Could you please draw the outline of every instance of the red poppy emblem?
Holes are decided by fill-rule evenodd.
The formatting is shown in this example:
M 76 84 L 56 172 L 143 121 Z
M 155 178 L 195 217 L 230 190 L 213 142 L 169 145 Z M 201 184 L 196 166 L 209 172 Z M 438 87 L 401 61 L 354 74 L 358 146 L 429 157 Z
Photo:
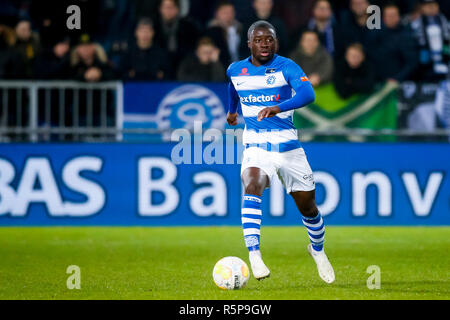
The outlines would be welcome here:
M 239 76 L 244 75 L 249 75 L 248 70 L 247 68 L 242 68 L 241 73 L 240 72 Z

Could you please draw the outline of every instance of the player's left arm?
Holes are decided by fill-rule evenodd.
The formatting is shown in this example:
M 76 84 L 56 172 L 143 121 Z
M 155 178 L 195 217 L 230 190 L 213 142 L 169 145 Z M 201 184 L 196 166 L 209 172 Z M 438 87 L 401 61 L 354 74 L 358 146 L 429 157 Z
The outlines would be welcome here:
M 272 117 L 279 113 L 306 106 L 311 103 L 315 100 L 315 95 L 314 90 L 311 84 L 303 70 L 295 63 L 292 60 L 284 71 L 282 72 L 291 88 L 295 90 L 296 94 L 291 98 L 275 106 L 265 108 L 259 112 L 258 117 L 258 122 L 265 118 Z

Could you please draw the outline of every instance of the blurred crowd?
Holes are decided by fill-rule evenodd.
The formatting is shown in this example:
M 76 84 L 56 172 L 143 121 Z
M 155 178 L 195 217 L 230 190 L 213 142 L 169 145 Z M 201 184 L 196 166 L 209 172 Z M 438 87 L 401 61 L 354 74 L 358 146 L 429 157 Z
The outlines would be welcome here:
M 237 0 L 233 1 L 195 0 L 58 0 L 0 0 L 0 79 L 68 79 L 91 82 L 119 79 L 127 81 L 194 81 L 219 82 L 226 81 L 225 71 L 230 63 L 248 57 L 247 36 L 248 27 L 257 20 L 267 20 L 275 26 L 279 41 L 279 53 L 296 61 L 306 72 L 314 86 L 333 82 L 340 95 L 344 98 L 359 92 L 369 92 L 376 83 L 386 81 L 399 82 L 407 80 L 434 82 L 448 78 L 450 55 L 449 1 L 423 0 L 372 1 L 366 0 L 333 1 L 323 0 Z M 65 11 L 73 3 L 81 8 L 81 30 L 69 30 L 65 25 L 70 14 Z M 381 8 L 381 29 L 369 29 L 366 24 L 369 17 L 367 9 L 373 3 Z

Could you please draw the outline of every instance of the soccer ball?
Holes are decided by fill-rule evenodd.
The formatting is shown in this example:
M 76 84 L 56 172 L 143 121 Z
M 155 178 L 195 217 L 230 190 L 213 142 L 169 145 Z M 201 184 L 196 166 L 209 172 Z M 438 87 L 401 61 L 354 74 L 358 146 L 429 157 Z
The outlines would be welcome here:
M 217 286 L 222 289 L 227 290 L 231 290 L 243 288 L 247 284 L 249 277 L 249 269 L 246 263 L 241 259 L 237 257 L 229 256 L 230 257 L 225 257 L 219 260 L 214 267 L 213 272 L 213 279 Z

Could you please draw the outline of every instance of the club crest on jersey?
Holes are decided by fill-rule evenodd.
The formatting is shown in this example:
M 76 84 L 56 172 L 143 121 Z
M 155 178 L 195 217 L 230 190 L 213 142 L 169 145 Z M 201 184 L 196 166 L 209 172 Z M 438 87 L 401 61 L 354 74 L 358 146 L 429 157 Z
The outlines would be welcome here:
M 272 75 L 268 77 L 267 76 L 266 83 L 269 85 L 273 85 L 275 83 L 276 79 L 277 78 L 273 75 Z

